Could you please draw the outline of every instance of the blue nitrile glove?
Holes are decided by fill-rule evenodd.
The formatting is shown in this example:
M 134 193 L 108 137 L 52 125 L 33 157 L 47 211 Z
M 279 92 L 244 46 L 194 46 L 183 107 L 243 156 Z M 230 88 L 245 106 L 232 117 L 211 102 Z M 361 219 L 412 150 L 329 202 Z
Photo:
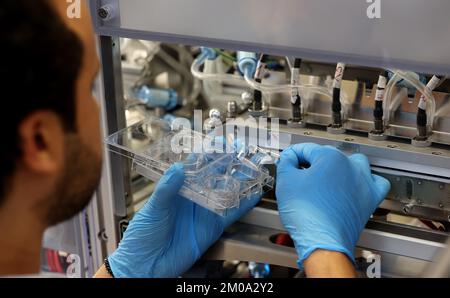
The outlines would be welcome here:
M 390 188 L 390 183 L 386 179 L 372 174 L 367 157 L 361 154 L 355 154 L 348 157 L 338 150 L 329 146 L 322 146 L 315 144 L 305 143 L 291 146 L 282 152 L 277 169 L 277 176 L 276 193 L 281 221 L 293 239 L 299 258 L 298 263 L 301 269 L 303 262 L 315 249 L 321 249 L 341 252 L 346 254 L 353 263 L 354 261 L 353 251 L 363 229 L 369 218 L 387 194 Z M 305 164 L 310 165 L 309 169 L 299 167 Z
M 153 194 L 140 211 L 136 214 L 128 227 L 118 248 L 108 259 L 115 277 L 176 277 L 187 271 L 213 243 L 217 241 L 225 229 L 253 207 L 259 201 L 260 196 L 241 201 L 239 208 L 230 209 L 225 217 L 216 214 L 177 194 L 184 182 L 184 166 L 180 163 L 175 163 L 160 180 Z

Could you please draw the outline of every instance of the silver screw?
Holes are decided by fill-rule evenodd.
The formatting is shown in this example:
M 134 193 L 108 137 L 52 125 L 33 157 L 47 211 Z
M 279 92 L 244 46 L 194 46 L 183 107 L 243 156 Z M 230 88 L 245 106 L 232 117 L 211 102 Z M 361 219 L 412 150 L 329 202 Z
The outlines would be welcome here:
M 102 9 L 101 7 L 98 11 L 98 14 L 101 19 L 105 19 L 107 18 L 109 14 L 107 10 L 102 7 Z
M 237 110 L 237 105 L 236 101 L 229 101 L 227 104 L 227 117 L 232 118 L 234 118 L 236 116 Z
M 420 181 L 417 182 L 418 185 L 422 185 L 422 182 Z
M 312 135 L 312 133 L 308 131 L 304 132 L 304 135 L 308 135 L 306 136 Z
M 443 190 L 445 186 L 443 185 L 445 184 L 439 184 L 439 189 Z
M 444 207 L 443 203 L 439 203 L 439 208 L 443 209 Z
M 253 99 L 253 94 L 248 91 L 246 91 L 241 94 L 241 98 L 245 103 L 249 105 L 250 104 L 252 103 Z
M 219 110 L 217 109 L 211 109 L 209 113 L 209 117 L 212 118 L 216 118 L 220 119 L 221 114 Z
M 401 180 L 400 177 L 397 177 L 394 179 L 398 182 Z
M 114 17 L 115 13 L 115 7 L 114 7 L 111 5 L 105 5 L 100 8 L 99 8 L 97 12 L 99 17 L 104 21 L 108 21 L 112 19 Z

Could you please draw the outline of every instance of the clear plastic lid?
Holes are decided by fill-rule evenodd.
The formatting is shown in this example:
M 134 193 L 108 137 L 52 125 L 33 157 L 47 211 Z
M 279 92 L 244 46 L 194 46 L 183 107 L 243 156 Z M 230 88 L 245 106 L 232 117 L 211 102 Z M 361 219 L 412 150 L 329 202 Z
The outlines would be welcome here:
M 173 163 L 181 161 L 184 165 L 186 178 L 180 194 L 184 197 L 220 215 L 225 215 L 228 209 L 239 207 L 240 201 L 256 195 L 260 195 L 266 190 L 273 188 L 274 179 L 265 165 L 274 163 L 278 158 L 277 154 L 257 147 L 244 144 L 230 136 L 217 136 L 205 135 L 188 129 L 172 130 L 168 123 L 159 119 L 148 119 L 120 131 L 108 137 L 106 141 L 109 150 L 132 159 L 134 169 L 140 174 L 154 181 L 158 180 Z

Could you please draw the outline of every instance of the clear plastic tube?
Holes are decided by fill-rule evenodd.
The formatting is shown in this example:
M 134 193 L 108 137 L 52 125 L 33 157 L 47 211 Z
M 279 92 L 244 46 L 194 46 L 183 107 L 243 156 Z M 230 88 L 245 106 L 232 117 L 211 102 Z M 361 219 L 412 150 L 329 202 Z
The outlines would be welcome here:
M 389 70 L 394 73 L 386 88 L 385 99 L 384 103 L 383 108 L 388 113 L 385 113 L 384 122 L 387 126 L 390 122 L 391 111 L 390 110 L 390 106 L 392 98 L 392 93 L 397 82 L 403 79 L 415 87 L 427 100 L 427 109 L 426 107 L 427 115 L 427 125 L 432 130 L 434 123 L 434 119 L 436 107 L 435 99 L 430 89 L 416 77 L 413 72 L 404 71 L 400 70 Z
M 243 80 L 241 76 L 240 75 L 228 74 L 223 73 L 223 74 L 218 73 L 210 74 L 201 72 L 200 70 L 201 64 L 202 66 L 206 59 L 202 54 L 199 58 L 195 59 L 191 66 L 191 72 L 194 77 L 199 79 L 203 81 L 241 81 Z
M 240 75 L 211 73 L 211 74 L 201 72 L 200 70 L 201 64 L 202 66 L 206 59 L 207 58 L 202 55 L 193 61 L 191 68 L 191 72 L 195 78 L 205 81 L 238 81 L 242 82 L 244 79 L 250 87 L 256 90 L 267 93 L 290 92 L 293 88 L 297 88 L 301 91 L 306 91 L 316 93 L 324 96 L 330 99 L 332 98 L 332 93 L 328 88 L 315 85 L 303 85 L 305 84 L 297 85 L 286 84 L 282 85 L 275 85 L 259 83 L 254 80 L 250 73 L 245 74 L 243 79 Z
M 385 95 L 383 103 L 383 110 L 385 111 L 384 116 L 384 122 L 385 126 L 389 124 L 390 122 L 390 117 L 391 109 L 390 105 L 392 100 L 392 94 L 394 87 L 397 83 L 397 82 L 401 80 L 400 76 L 396 73 L 393 74 L 393 75 L 388 82 L 388 83 L 385 90 Z
M 331 99 L 332 95 L 331 91 L 328 88 L 315 85 L 297 84 L 299 85 L 284 84 L 280 85 L 266 84 L 256 82 L 252 77 L 250 73 L 244 73 L 244 78 L 248 85 L 254 89 L 262 92 L 269 93 L 275 93 L 290 92 L 294 88 L 300 89 L 298 90 L 303 91 L 313 92 L 324 96 Z

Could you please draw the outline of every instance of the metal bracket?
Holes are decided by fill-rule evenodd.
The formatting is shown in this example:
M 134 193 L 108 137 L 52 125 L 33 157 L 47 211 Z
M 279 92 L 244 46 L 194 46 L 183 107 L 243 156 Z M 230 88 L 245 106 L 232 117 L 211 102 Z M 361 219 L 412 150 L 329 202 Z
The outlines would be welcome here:
M 400 255 L 406 257 L 428 261 L 432 261 L 434 256 L 439 252 L 446 248 L 445 242 L 448 236 L 444 233 L 440 232 L 430 232 L 421 230 L 416 228 L 386 223 L 375 222 L 363 231 L 356 247 L 392 254 Z M 278 211 L 260 207 L 256 207 L 241 219 L 240 222 L 265 228 L 275 230 L 279 232 L 285 230 L 280 220 Z
M 226 232 L 222 238 L 204 255 L 204 259 L 217 260 L 229 260 L 252 261 L 262 263 L 266 263 L 293 268 L 297 268 L 297 255 L 295 249 L 275 244 L 270 241 L 270 237 L 284 231 L 282 231 L 239 223 L 232 226 L 230 230 Z

